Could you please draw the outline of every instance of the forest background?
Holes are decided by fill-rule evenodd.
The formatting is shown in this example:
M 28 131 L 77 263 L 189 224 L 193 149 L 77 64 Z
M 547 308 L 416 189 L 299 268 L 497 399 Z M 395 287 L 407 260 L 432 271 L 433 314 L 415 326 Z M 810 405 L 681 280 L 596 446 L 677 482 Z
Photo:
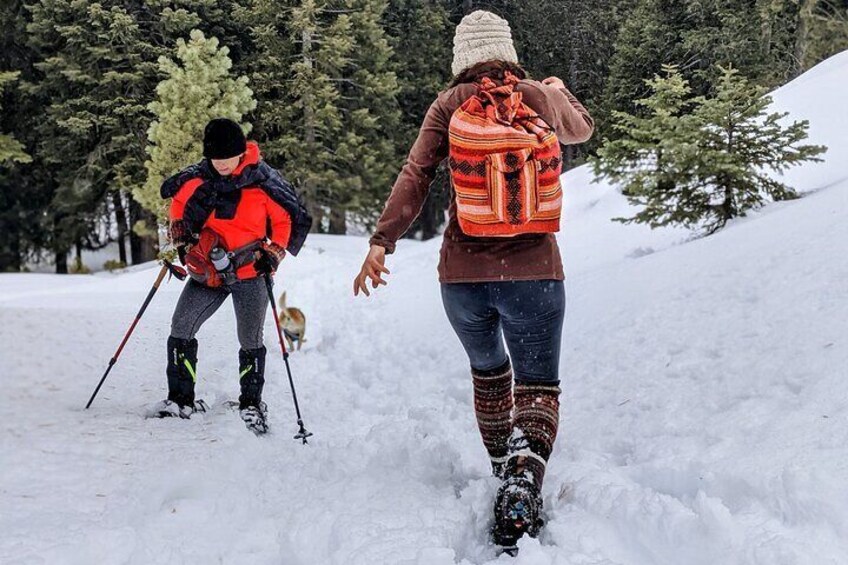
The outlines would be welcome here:
M 510 22 L 520 59 L 533 78 L 560 76 L 596 119 L 596 136 L 583 146 L 566 148 L 566 169 L 579 165 L 625 134 L 619 117 L 649 111 L 636 102 L 652 94 L 649 81 L 673 64 L 696 96 L 712 96 L 720 84 L 723 68 L 731 67 L 752 84 L 768 90 L 785 83 L 831 55 L 848 48 L 848 0 L 536 0 L 532 1 L 362 0 L 4 0 L 0 12 L 0 271 L 20 271 L 48 263 L 59 273 L 84 271 L 82 252 L 118 245 L 113 267 L 150 261 L 158 253 L 157 215 L 162 208 L 154 193 L 166 174 L 199 159 L 199 136 L 207 118 L 221 114 L 240 120 L 260 144 L 265 158 L 298 186 L 317 221 L 315 230 L 339 235 L 368 228 L 376 218 L 430 103 L 449 82 L 453 30 L 463 15 L 479 8 L 494 11 Z M 424 210 L 409 236 L 427 239 L 439 234 L 447 202 L 447 174 L 439 172 Z

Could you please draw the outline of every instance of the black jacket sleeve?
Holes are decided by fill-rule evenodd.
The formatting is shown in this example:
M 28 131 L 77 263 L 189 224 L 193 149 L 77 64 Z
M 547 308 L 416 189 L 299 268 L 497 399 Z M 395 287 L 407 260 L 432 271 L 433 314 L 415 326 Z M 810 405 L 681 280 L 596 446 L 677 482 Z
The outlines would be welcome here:
M 182 186 L 187 182 L 192 179 L 200 177 L 204 179 L 208 179 L 212 177 L 208 162 L 206 159 L 187 167 L 164 181 L 160 189 L 160 194 L 161 198 L 165 199 L 174 197 Z

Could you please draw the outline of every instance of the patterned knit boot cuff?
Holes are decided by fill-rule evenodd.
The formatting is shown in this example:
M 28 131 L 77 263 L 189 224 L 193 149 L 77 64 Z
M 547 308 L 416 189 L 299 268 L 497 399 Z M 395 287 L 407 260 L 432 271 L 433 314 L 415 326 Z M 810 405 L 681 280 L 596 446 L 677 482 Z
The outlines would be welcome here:
M 492 461 L 493 472 L 499 475 L 508 454 L 508 441 L 512 433 L 513 387 L 513 376 L 509 362 L 494 370 L 486 371 L 479 371 L 472 369 L 472 375 L 474 394 L 475 414 L 483 442 Z
M 509 461 L 507 465 L 507 475 L 513 474 L 530 473 L 534 481 L 540 489 L 544 477 L 546 464 L 552 452 L 558 429 L 560 388 L 555 384 L 516 384 L 514 394 L 514 430 L 509 442 Z

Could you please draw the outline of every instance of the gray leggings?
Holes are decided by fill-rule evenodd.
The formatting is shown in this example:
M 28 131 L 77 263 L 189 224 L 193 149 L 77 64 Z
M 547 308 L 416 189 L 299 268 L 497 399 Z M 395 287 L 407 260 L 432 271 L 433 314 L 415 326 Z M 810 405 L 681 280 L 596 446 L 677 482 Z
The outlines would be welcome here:
M 171 326 L 171 337 L 188 340 L 193 339 L 203 323 L 215 313 L 230 294 L 233 298 L 233 303 L 236 317 L 238 338 L 241 348 L 247 350 L 263 347 L 263 326 L 268 304 L 268 296 L 263 276 L 251 279 L 241 280 L 232 285 L 215 288 L 209 288 L 190 279 L 185 285 L 173 315 Z

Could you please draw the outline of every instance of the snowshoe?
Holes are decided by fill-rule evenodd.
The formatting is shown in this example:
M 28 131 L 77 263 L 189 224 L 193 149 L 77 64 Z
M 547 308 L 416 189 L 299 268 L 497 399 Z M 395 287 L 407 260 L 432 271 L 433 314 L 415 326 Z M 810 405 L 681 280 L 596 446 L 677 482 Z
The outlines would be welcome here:
M 193 406 L 191 409 L 191 414 L 198 413 L 206 413 L 209 409 L 209 407 L 205 401 L 201 399 L 195 401 Z
M 202 413 L 208 411 L 208 405 L 202 400 L 197 400 L 191 405 L 186 405 L 182 406 L 170 400 L 164 400 L 156 403 L 148 409 L 147 418 L 157 418 L 178 417 L 184 419 L 188 419 L 194 414 L 200 412 Z
M 258 406 L 248 406 L 239 410 L 239 413 L 247 428 L 257 435 L 262 435 L 268 432 L 268 426 L 266 420 L 267 407 L 264 402 L 260 402 Z
M 542 508 L 542 500 L 538 489 L 533 482 L 522 477 L 512 477 L 507 479 L 499 489 L 494 508 L 495 520 L 492 532 L 492 539 L 495 544 L 502 547 L 505 552 L 513 556 L 518 553 L 517 541 L 526 534 L 533 538 L 537 536 L 543 524 L 541 516 Z

